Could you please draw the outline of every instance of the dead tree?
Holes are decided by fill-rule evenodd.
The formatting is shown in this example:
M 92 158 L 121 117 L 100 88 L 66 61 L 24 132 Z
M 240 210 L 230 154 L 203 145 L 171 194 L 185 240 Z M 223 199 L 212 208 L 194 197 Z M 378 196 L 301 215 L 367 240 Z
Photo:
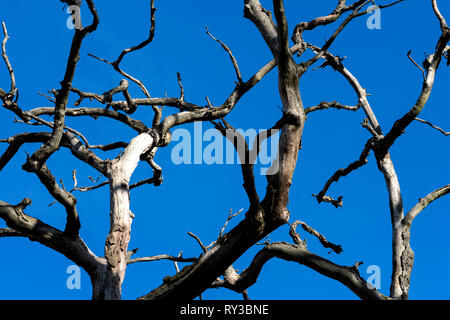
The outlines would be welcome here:
M 33 217 L 30 211 L 31 199 L 25 198 L 18 205 L 0 201 L 0 216 L 9 228 L 0 229 L 0 237 L 25 237 L 57 251 L 84 269 L 91 278 L 93 299 L 120 299 L 122 285 L 128 264 L 165 259 L 189 264 L 172 276 L 165 277 L 161 286 L 138 298 L 153 300 L 194 299 L 210 288 L 222 287 L 241 293 L 247 298 L 246 290 L 255 283 L 264 264 L 274 257 L 301 264 L 340 282 L 362 299 L 407 299 L 414 256 L 410 243 L 410 228 L 414 219 L 427 205 L 450 192 L 450 184 L 438 189 L 420 200 L 418 204 L 405 214 L 399 182 L 389 150 L 413 121 L 421 121 L 448 135 L 445 131 L 418 117 L 428 101 L 442 57 L 450 58 L 450 30 L 435 1 L 431 0 L 431 5 L 440 24 L 440 36 L 433 53 L 426 58 L 422 68 L 407 54 L 423 75 L 423 86 L 414 106 L 385 133 L 370 105 L 366 91 L 340 58 L 331 52 L 332 44 L 346 26 L 354 20 L 369 13 L 372 0 L 339 1 L 330 14 L 297 24 L 292 35 L 289 35 L 283 0 L 273 0 L 273 14 L 262 6 L 259 0 L 243 0 L 244 16 L 254 24 L 274 57 L 247 79 L 241 72 L 238 63 L 229 47 L 209 33 L 223 47 L 230 58 L 236 74 L 236 85 L 224 102 L 214 108 L 208 99 L 207 105 L 186 101 L 180 75 L 178 79 L 181 93 L 179 97 L 152 97 L 143 82 L 121 69 L 121 62 L 127 55 L 150 45 L 155 35 L 156 25 L 156 7 L 151 0 L 151 18 L 148 38 L 133 47 L 124 49 L 114 62 L 90 55 L 110 66 L 124 78 L 119 85 L 102 94 L 87 92 L 72 86 L 83 40 L 96 30 L 100 20 L 92 0 L 86 0 L 92 19 L 91 24 L 75 29 L 64 75 L 58 90 L 51 91 L 51 106 L 31 109 L 21 105 L 12 64 L 7 54 L 6 45 L 9 38 L 6 26 L 3 22 L 2 56 L 11 79 L 10 90 L 0 89 L 0 97 L 4 108 L 14 113 L 18 122 L 48 127 L 49 131 L 21 133 L 2 140 L 7 146 L 0 159 L 0 170 L 4 168 L 24 144 L 40 142 L 41 147 L 28 157 L 22 169 L 35 175 L 56 201 L 64 207 L 67 217 L 65 229 L 59 230 Z M 236 227 L 225 233 L 225 225 L 216 241 L 206 247 L 196 235 L 190 234 L 201 246 L 203 253 L 195 258 L 165 255 L 151 257 L 131 258 L 135 251 L 128 251 L 133 215 L 130 210 L 129 190 L 145 184 L 161 185 L 162 169 L 154 159 L 157 150 L 171 144 L 171 129 L 195 121 L 211 121 L 220 132 L 234 131 L 233 144 L 244 148 L 245 157 L 258 153 L 259 139 L 254 146 L 255 150 L 250 150 L 245 141 L 224 118 L 235 108 L 242 97 L 259 83 L 274 68 L 278 74 L 278 89 L 284 113 L 267 132 L 279 131 L 278 172 L 267 176 L 266 194 L 262 197 L 256 190 L 252 161 L 243 161 L 242 166 L 243 187 L 249 201 L 245 216 Z M 392 252 L 393 270 L 389 297 L 372 287 L 359 275 L 357 262 L 354 266 L 341 266 L 309 251 L 296 229 L 298 225 L 319 239 L 323 246 L 340 254 L 341 247 L 330 242 L 317 231 L 301 221 L 292 222 L 290 232 L 293 243 L 278 242 L 265 244 L 248 267 L 239 274 L 231 265 L 243 254 L 279 227 L 289 223 L 288 198 L 308 112 L 332 108 L 356 111 L 362 109 L 366 117 L 363 125 L 371 134 L 358 159 L 333 175 L 316 196 L 318 203 L 327 202 L 337 207 L 342 206 L 342 198 L 334 199 L 327 195 L 329 186 L 366 164 L 372 151 L 386 183 L 392 226 Z M 110 191 L 110 230 L 105 242 L 104 256 L 97 256 L 79 236 L 81 224 L 74 191 L 87 191 L 107 185 Z M 337 71 L 354 90 L 357 100 L 356 106 L 348 106 L 335 102 L 324 102 L 314 107 L 304 108 L 299 87 L 300 78 L 319 62 Z M 75 170 L 73 175 L 75 186 L 70 192 L 60 184 L 47 165 L 47 160 L 62 148 L 67 148 L 72 155 L 100 173 L 107 181 L 92 187 L 78 187 Z M 130 142 L 112 142 L 106 145 L 91 145 L 82 133 L 68 126 L 69 117 L 107 117 L 134 130 L 137 134 Z M 322 26 L 332 24 L 342 19 L 329 39 L 320 45 L 306 42 L 302 34 Z M 140 161 L 147 162 L 154 174 L 151 178 L 133 184 L 129 182 Z M 153 120 L 150 124 L 132 117 L 139 106 L 151 106 L 154 112 Z M 103 159 L 93 151 L 117 150 L 122 150 L 115 159 Z M 104 108 L 81 107 L 84 100 L 95 100 L 104 104 Z M 131 97 L 129 85 L 137 85 L 144 95 L 140 98 Z M 407 1 L 399 0 L 378 6 L 383 10 L 398 4 L 407 5 Z M 59 0 L 66 5 L 81 7 L 83 1 Z M 164 118 L 162 106 L 178 111 Z M 71 107 L 68 102 L 71 93 L 80 99 Z M 310 59 L 303 58 L 305 52 L 314 53 Z M 231 211 L 227 223 L 235 216 Z M 45 120 L 44 116 L 50 116 L 53 121 Z

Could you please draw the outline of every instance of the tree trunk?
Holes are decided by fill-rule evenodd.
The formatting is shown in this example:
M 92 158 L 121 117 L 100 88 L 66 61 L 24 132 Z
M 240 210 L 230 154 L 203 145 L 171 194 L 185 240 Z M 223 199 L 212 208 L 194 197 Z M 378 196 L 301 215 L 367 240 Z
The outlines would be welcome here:
M 131 233 L 132 215 L 130 209 L 129 182 L 132 174 L 139 163 L 140 156 L 152 147 L 154 139 L 149 133 L 143 133 L 133 139 L 125 150 L 123 156 L 114 160 L 108 165 L 107 172 L 110 183 L 110 230 L 105 243 L 105 252 L 106 264 L 105 268 L 93 281 L 93 293 L 94 299 L 121 300 L 121 289 L 125 276 L 127 261 L 126 255 Z

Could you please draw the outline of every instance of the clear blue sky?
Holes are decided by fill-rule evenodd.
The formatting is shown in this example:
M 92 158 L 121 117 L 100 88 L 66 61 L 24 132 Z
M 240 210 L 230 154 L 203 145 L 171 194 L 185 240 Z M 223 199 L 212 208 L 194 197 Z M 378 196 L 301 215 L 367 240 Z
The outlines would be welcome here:
M 334 172 L 357 159 L 370 134 L 359 125 L 365 117 L 362 110 L 355 113 L 331 110 L 310 114 L 306 124 L 301 151 L 290 195 L 291 221 L 300 219 L 324 234 L 329 240 L 344 247 L 342 255 L 330 254 L 311 236 L 300 233 L 308 239 L 309 249 L 339 264 L 350 265 L 362 260 L 361 275 L 367 278 L 366 267 L 377 264 L 381 269 L 381 291 L 388 295 L 391 270 L 391 236 L 389 208 L 384 181 L 371 154 L 367 165 L 331 187 L 329 194 L 335 197 L 344 195 L 344 207 L 337 209 L 326 204 L 319 205 L 311 195 L 319 192 L 326 181 Z M 243 1 L 158 1 L 156 37 L 150 46 L 125 58 L 121 67 L 145 82 L 152 96 L 179 96 L 176 72 L 181 72 L 187 100 L 203 105 L 207 95 L 214 104 L 221 104 L 234 87 L 235 75 L 227 54 L 204 33 L 206 24 L 212 34 L 229 45 L 238 60 L 245 80 L 271 59 L 270 52 L 252 23 L 243 18 Z M 230 210 L 247 209 L 239 165 L 176 165 L 171 162 L 172 145 L 158 151 L 156 160 L 163 167 L 164 183 L 159 187 L 145 186 L 131 192 L 132 210 L 136 216 L 133 222 L 130 249 L 139 248 L 138 257 L 165 253 L 176 255 L 182 250 L 185 257 L 198 256 L 202 251 L 186 232 L 191 231 L 207 243 L 215 240 Z M 411 0 L 382 12 L 381 30 L 368 30 L 365 17 L 352 22 L 329 50 L 340 56 L 347 56 L 346 65 L 358 78 L 371 95 L 369 100 L 385 132 L 413 105 L 421 88 L 421 74 L 405 56 L 409 49 L 417 61 L 433 51 L 440 32 L 429 1 Z M 62 78 L 73 32 L 66 28 L 67 14 L 58 1 L 34 1 L 6 1 L 0 12 L 0 20 L 5 21 L 11 38 L 6 47 L 15 70 L 21 107 L 26 109 L 52 105 L 36 93 L 58 88 Z M 0 239 L 0 299 L 90 299 L 91 289 L 89 277 L 83 272 L 81 290 L 68 290 L 66 268 L 72 264 L 63 256 L 39 244 L 23 239 Z M 125 48 L 138 43 L 148 35 L 149 0 L 121 1 L 97 1 L 96 5 L 101 19 L 98 30 L 84 41 L 73 86 L 85 91 L 102 93 L 119 84 L 121 77 L 108 66 L 87 56 L 87 52 L 112 60 Z M 450 138 L 420 123 L 413 123 L 390 151 L 401 183 L 406 211 L 421 197 L 450 182 Z M 412 246 L 416 256 L 410 293 L 412 299 L 450 298 L 446 273 L 450 260 L 448 237 L 450 198 L 443 198 L 431 205 L 415 221 L 412 231 Z M 355 299 L 346 287 L 298 264 L 273 259 L 265 265 L 257 284 L 248 290 L 251 299 Z M 0 200 L 15 204 L 29 196 L 34 202 L 27 212 L 58 228 L 64 228 L 65 212 L 59 204 L 48 207 L 54 201 L 34 176 L 19 169 L 26 158 L 25 151 L 32 153 L 39 145 L 29 145 L 22 149 L 0 174 Z M 276 70 L 272 72 L 242 99 L 227 119 L 236 127 L 261 129 L 271 127 L 280 117 Z M 97 255 L 103 255 L 104 243 L 108 230 L 109 211 L 108 188 L 77 195 L 82 226 L 81 236 Z M 350 86 L 336 72 L 327 69 L 310 72 L 301 79 L 301 92 L 305 107 L 335 100 L 344 104 L 355 105 L 357 100 Z M 174 274 L 175 270 L 172 262 L 152 262 L 129 265 L 123 288 L 123 299 L 133 299 L 160 285 L 164 276 Z M 68 119 L 69 125 L 84 133 L 93 145 L 131 139 L 136 133 L 112 120 Z M 430 99 L 421 117 L 450 131 L 448 92 L 450 69 L 442 64 Z M 97 173 L 72 157 L 63 149 L 48 161 L 49 168 L 70 189 L 72 169 L 77 169 L 79 185 L 92 185 L 87 176 L 98 177 Z M 329 13 L 336 4 L 335 0 L 316 2 L 285 0 L 290 29 L 300 22 Z M 0 137 L 5 138 L 20 132 L 41 129 L 13 123 L 14 115 L 3 108 L 1 115 Z M 321 46 L 337 25 L 306 33 L 307 40 Z M 241 295 L 225 290 L 212 289 L 204 293 L 204 299 L 240 299 Z M 240 270 L 245 269 L 260 246 L 249 251 L 233 265 Z M 289 241 L 287 225 L 270 235 L 270 241 Z M 151 108 L 142 107 L 135 115 L 150 125 L 153 114 Z M 133 182 L 151 176 L 150 170 L 144 163 L 135 172 Z M 7 69 L 0 66 L 0 87 L 9 88 Z M 439 4 L 443 14 L 450 20 L 450 2 L 441 0 Z M 263 196 L 265 177 L 257 176 L 258 189 Z M 143 97 L 139 90 L 132 88 L 132 97 Z M 230 229 L 243 218 L 238 216 L 229 224 Z M 117 155 L 112 152 L 99 156 L 112 158 Z M 83 106 L 98 106 L 93 102 L 85 101 Z M 263 1 L 263 5 L 270 9 L 272 1 Z M 91 18 L 83 11 L 85 21 Z

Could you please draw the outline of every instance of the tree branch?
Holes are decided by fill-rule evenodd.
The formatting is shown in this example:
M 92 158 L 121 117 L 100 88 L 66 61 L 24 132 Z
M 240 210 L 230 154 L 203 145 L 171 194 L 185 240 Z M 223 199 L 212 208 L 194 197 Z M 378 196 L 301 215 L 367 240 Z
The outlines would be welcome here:
M 291 224 L 291 226 L 294 230 L 295 231 L 295 228 L 299 223 L 305 231 L 318 238 L 320 242 L 325 248 L 329 248 L 335 252 L 335 253 L 339 254 L 343 252 L 342 246 L 340 245 L 336 245 L 330 242 L 322 235 L 314 229 L 309 226 L 305 223 L 301 221 L 297 220 Z
M 123 50 L 119 56 L 112 64 L 115 68 L 118 68 L 122 60 L 126 54 L 139 50 L 145 47 L 152 42 L 155 34 L 155 30 L 156 24 L 155 17 L 156 9 L 154 5 L 154 0 L 150 0 L 150 25 L 149 34 L 148 38 L 137 45 L 133 47 L 126 49 Z
M 7 237 L 28 237 L 28 236 L 22 233 L 17 231 L 10 228 L 0 228 L 0 238 Z
M 436 46 L 435 52 L 426 59 L 424 63 L 424 66 L 426 70 L 426 77 L 423 82 L 422 89 L 415 104 L 403 117 L 396 121 L 390 130 L 383 139 L 381 152 L 387 152 L 397 139 L 404 131 L 408 127 L 411 122 L 415 120 L 427 103 L 431 93 L 434 83 L 436 72 L 439 67 L 443 55 L 447 48 L 447 44 L 450 40 L 450 29 L 443 27 L 441 35 Z M 432 0 L 433 7 L 437 10 L 436 0 Z M 445 21 L 440 20 L 442 25 Z
M 443 32 L 448 32 L 448 27 L 446 22 L 439 9 L 437 4 L 437 0 L 432 0 L 432 4 L 433 10 L 440 23 L 442 33 Z
M 418 118 L 413 119 L 415 120 L 422 123 L 426 124 L 435 129 L 441 132 L 443 135 L 448 136 L 450 135 L 450 132 L 447 132 L 442 129 L 441 128 L 434 125 L 431 122 Z
M 6 26 L 4 22 L 2 22 L 3 34 L 4 32 L 4 38 L 2 42 L 2 56 L 9 73 L 10 77 L 11 84 L 9 94 L 10 97 L 8 99 L 12 100 L 13 99 L 15 95 L 17 90 L 16 87 L 15 75 L 7 54 L 6 53 L 6 44 L 7 42 L 10 38 L 8 34 Z M 6 94 L 2 89 L 2 93 L 0 93 L 0 96 L 2 96 L 2 98 L 6 98 Z
M 244 0 L 244 17 L 252 21 L 259 30 L 261 34 L 266 42 L 274 57 L 276 57 L 278 53 L 278 39 L 277 28 L 271 16 L 270 12 L 262 7 L 259 0 Z
M 167 260 L 177 262 L 193 262 L 197 261 L 197 258 L 184 258 L 180 256 L 176 257 L 170 255 L 164 254 L 163 255 L 159 255 L 150 257 L 147 257 L 135 258 L 128 260 L 127 265 L 140 262 L 150 262 L 163 260 Z
M 67 218 L 66 227 L 64 233 L 72 239 L 76 239 L 79 235 L 80 223 L 78 213 L 76 208 L 76 204 L 77 200 L 74 196 L 59 186 L 51 172 L 48 168 L 45 163 L 35 172 L 41 182 L 46 188 L 53 197 L 57 201 L 64 206 L 67 214 Z
M 82 29 L 77 29 L 73 38 L 71 47 L 66 67 L 64 78 L 61 83 L 61 88 L 56 95 L 54 123 L 53 130 L 51 138 L 36 151 L 27 161 L 23 166 L 23 169 L 29 172 L 37 171 L 45 162 L 59 147 L 63 133 L 65 118 L 65 111 L 68 101 L 68 99 L 77 64 L 80 58 L 80 51 L 82 42 L 86 35 L 96 30 L 99 22 L 98 15 L 96 11 L 92 0 L 87 0 L 88 6 L 93 16 L 93 20 L 92 24 Z
M 370 152 L 374 145 L 374 138 L 370 138 L 366 144 L 358 160 L 354 162 L 349 165 L 344 169 L 340 169 L 335 172 L 332 177 L 328 180 L 323 188 L 316 197 L 318 202 L 321 203 L 324 199 L 326 193 L 333 182 L 338 182 L 340 178 L 345 176 L 363 166 L 368 162 L 367 158 Z
M 26 236 L 32 240 L 40 243 L 62 254 L 72 261 L 85 269 L 88 274 L 94 275 L 98 268 L 104 264 L 104 260 L 97 258 L 80 238 L 72 239 L 59 230 L 52 227 L 35 218 L 28 215 L 22 211 L 31 204 L 31 199 L 24 199 L 22 202 L 15 206 L 9 204 L 5 202 L 0 201 L 0 216 L 10 228 Z
M 148 132 L 149 128 L 142 122 L 138 120 L 133 119 L 123 114 L 116 111 L 106 109 L 102 108 L 67 108 L 64 115 L 72 117 L 89 116 L 95 119 L 99 117 L 105 117 L 120 121 L 139 133 Z M 36 116 L 43 115 L 51 115 L 55 114 L 55 108 L 51 107 L 42 107 L 28 111 Z
M 311 107 L 305 109 L 305 113 L 308 114 L 315 111 L 322 110 L 326 110 L 332 108 L 339 110 L 343 110 L 356 111 L 360 109 L 360 105 L 354 106 L 343 105 L 335 101 L 331 102 L 321 102 L 319 105 Z
M 419 199 L 419 201 L 408 213 L 405 217 L 403 221 L 403 223 L 407 228 L 411 227 L 413 221 L 417 216 L 417 215 L 425 209 L 429 204 L 445 195 L 449 194 L 450 192 L 450 185 L 447 185 L 434 191 L 423 198 Z
M 293 59 L 292 58 L 289 47 L 289 42 L 288 25 L 285 13 L 285 10 L 283 0 L 273 0 L 273 4 L 275 16 L 277 23 L 278 45 L 278 53 L 275 57 L 277 58 L 277 64 L 279 68 L 283 69 L 287 67 L 289 59 Z
M 207 27 L 204 28 L 206 28 L 206 32 L 212 39 L 220 44 L 224 50 L 228 53 L 232 62 L 237 77 L 238 83 L 242 83 L 243 82 L 242 77 L 242 75 L 238 64 L 237 61 L 229 47 L 226 44 L 219 40 L 214 37 L 209 31 Z M 181 83 L 180 77 L 179 79 L 179 83 Z M 182 94 L 183 97 L 183 90 L 181 90 Z M 182 86 L 179 87 L 182 88 Z
M 353 10 L 357 7 L 361 5 L 365 0 L 360 0 L 350 5 L 346 6 L 346 0 L 338 0 L 338 3 L 336 7 L 329 15 L 316 18 L 308 22 L 303 22 L 298 24 L 295 28 L 293 33 L 292 40 L 297 44 L 303 42 L 303 32 L 306 30 L 312 30 L 319 26 L 324 26 L 334 22 L 340 18 L 345 12 Z
M 241 275 L 237 275 L 234 282 L 228 282 L 220 280 L 216 280 L 211 286 L 218 287 L 222 286 L 240 293 L 255 283 L 265 263 L 274 257 L 289 261 L 296 262 L 312 269 L 325 276 L 336 280 L 342 283 L 358 296 L 362 299 L 373 300 L 387 300 L 388 298 L 369 285 L 359 274 L 356 270 L 354 266 L 350 267 L 337 265 L 325 259 L 310 252 L 305 248 L 298 245 L 294 245 L 282 242 L 278 242 L 267 245 L 256 255 L 248 268 L 243 271 Z

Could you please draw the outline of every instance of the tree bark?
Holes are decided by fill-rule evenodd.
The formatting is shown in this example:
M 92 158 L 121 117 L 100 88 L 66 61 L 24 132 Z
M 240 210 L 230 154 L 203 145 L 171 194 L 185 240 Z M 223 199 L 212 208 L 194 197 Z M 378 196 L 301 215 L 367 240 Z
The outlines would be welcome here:
M 132 174 L 140 161 L 140 156 L 152 147 L 155 140 L 151 134 L 143 133 L 133 139 L 125 150 L 123 156 L 112 161 L 107 168 L 107 173 L 110 183 L 110 230 L 105 243 L 105 256 L 107 263 L 105 274 L 98 277 L 94 282 L 94 297 L 99 289 L 103 288 L 104 293 L 97 297 L 109 300 L 121 300 L 121 289 L 125 274 L 127 263 L 126 255 L 131 232 L 132 216 L 130 208 L 129 182 Z

